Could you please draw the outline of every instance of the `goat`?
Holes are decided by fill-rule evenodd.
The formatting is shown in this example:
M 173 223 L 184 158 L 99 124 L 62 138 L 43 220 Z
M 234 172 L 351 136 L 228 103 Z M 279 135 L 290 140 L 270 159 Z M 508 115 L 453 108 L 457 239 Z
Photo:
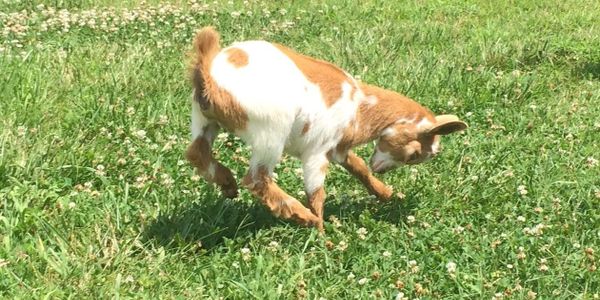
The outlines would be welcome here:
M 330 63 L 305 56 L 279 44 L 262 41 L 237 42 L 221 50 L 219 34 L 211 27 L 204 27 L 196 34 L 193 45 L 194 49 L 191 77 L 193 85 L 191 127 L 192 141 L 186 152 L 186 158 L 206 180 L 220 186 L 224 197 L 237 197 L 238 187 L 231 171 L 212 156 L 212 144 L 219 129 L 223 128 L 239 137 L 252 148 L 249 169 L 242 182 L 275 216 L 293 220 L 305 226 L 314 226 L 323 232 L 323 206 L 326 194 L 323 186 L 329 163 L 333 161 L 341 165 L 364 184 L 370 193 L 381 199 L 391 199 L 394 190 L 373 176 L 364 160 L 352 152 L 352 147 L 376 140 L 375 152 L 370 161 L 372 172 L 383 173 L 400 165 L 422 163 L 440 152 L 440 136 L 466 129 L 467 125 L 454 115 L 434 115 L 431 111 L 412 100 L 395 92 L 359 82 L 343 70 Z M 308 208 L 280 188 L 272 179 L 274 168 L 284 152 L 302 160 L 305 191 L 308 199 Z

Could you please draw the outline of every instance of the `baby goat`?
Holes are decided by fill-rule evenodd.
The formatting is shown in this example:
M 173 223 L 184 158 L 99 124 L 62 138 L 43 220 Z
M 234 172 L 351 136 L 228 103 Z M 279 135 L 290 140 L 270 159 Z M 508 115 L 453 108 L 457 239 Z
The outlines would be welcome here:
M 350 150 L 356 146 L 377 139 L 375 152 L 370 161 L 371 170 L 380 174 L 399 165 L 420 163 L 436 155 L 440 149 L 440 136 L 463 130 L 468 126 L 453 115 L 434 116 L 432 112 L 410 99 L 392 91 L 359 82 L 335 65 L 299 54 L 281 45 L 264 41 L 248 41 L 235 43 L 221 50 L 218 32 L 210 27 L 206 27 L 197 33 L 194 42 L 195 60 L 193 66 L 192 141 L 185 156 L 205 179 L 220 186 L 225 197 L 237 197 L 237 184 L 229 169 L 212 157 L 212 144 L 219 129 L 223 128 L 239 136 L 252 150 L 249 169 L 242 182 L 274 215 L 294 220 L 301 224 L 323 230 L 323 206 L 326 195 L 323 185 L 330 160 L 339 163 L 364 184 L 370 193 L 381 199 L 390 199 L 393 190 L 373 176 L 365 162 Z M 308 208 L 280 188 L 272 179 L 273 170 L 284 151 L 302 160 L 305 190 L 308 200 Z

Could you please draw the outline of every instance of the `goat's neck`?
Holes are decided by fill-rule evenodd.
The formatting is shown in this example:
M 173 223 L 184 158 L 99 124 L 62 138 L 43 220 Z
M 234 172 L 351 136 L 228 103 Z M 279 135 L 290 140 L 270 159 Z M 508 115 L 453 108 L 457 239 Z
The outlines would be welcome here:
M 409 98 L 392 91 L 365 84 L 359 85 L 367 98 L 360 104 L 357 115 L 357 123 L 353 128 L 351 136 L 351 142 L 352 146 L 363 144 L 380 137 L 383 131 L 394 124 L 403 123 L 409 125 L 416 124 L 425 118 L 435 121 L 433 114 L 427 109 Z

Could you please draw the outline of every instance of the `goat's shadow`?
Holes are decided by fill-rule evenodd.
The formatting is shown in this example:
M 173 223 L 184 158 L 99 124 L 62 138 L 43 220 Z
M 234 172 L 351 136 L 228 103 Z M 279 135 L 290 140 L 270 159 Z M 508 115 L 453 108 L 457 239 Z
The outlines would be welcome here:
M 285 226 L 286 221 L 276 218 L 258 201 L 237 201 L 220 197 L 214 189 L 210 189 L 203 198 L 189 204 L 184 203 L 178 207 L 160 214 L 156 219 L 151 221 L 145 228 L 142 234 L 145 241 L 161 245 L 167 249 L 184 248 L 196 245 L 200 242 L 203 249 L 210 250 L 220 245 L 227 239 L 250 238 L 262 229 L 267 229 L 274 226 Z M 342 220 L 358 223 L 361 216 L 367 209 L 373 219 L 396 224 L 418 206 L 418 195 L 408 194 L 405 200 L 392 200 L 384 202 L 378 201 L 372 197 L 359 197 L 342 194 L 336 198 L 329 196 L 325 204 L 325 217 L 326 223 L 331 214 Z
M 577 65 L 573 68 L 573 72 L 577 77 L 582 78 L 589 79 L 593 79 L 597 80 L 600 79 L 600 61 L 586 61 L 588 62 L 584 62 Z

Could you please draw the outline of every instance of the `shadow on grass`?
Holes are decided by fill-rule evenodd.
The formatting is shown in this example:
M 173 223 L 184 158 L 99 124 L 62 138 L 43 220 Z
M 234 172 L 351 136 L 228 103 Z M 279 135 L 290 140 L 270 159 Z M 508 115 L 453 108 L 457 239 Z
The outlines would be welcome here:
M 285 221 L 276 218 L 272 215 L 257 201 L 251 203 L 221 198 L 212 190 L 204 198 L 188 205 L 184 203 L 179 207 L 160 215 L 148 225 L 143 233 L 144 241 L 150 241 L 169 249 L 176 249 L 192 247 L 200 241 L 203 249 L 210 250 L 222 244 L 225 239 L 249 238 L 255 235 L 259 230 L 282 225 Z M 388 202 L 380 202 L 371 198 L 354 198 L 348 195 L 342 195 L 338 200 L 328 196 L 325 206 L 325 217 L 326 223 L 330 215 L 352 222 L 359 222 L 362 214 L 367 210 L 372 219 L 397 224 L 417 206 L 419 201 L 411 195 L 407 195 L 407 200 L 392 200 Z
M 232 239 L 239 237 L 246 237 L 254 235 L 260 229 L 268 228 L 279 222 L 260 205 L 222 198 L 213 189 L 201 199 L 192 203 L 184 203 L 172 210 L 163 212 L 145 228 L 143 234 L 145 241 L 151 241 L 166 248 L 181 248 L 202 243 L 202 248 L 209 250 L 223 243 L 225 238 Z
M 579 78 L 592 79 L 596 79 L 596 80 L 600 79 L 600 62 L 596 61 L 591 61 L 593 62 L 585 62 L 576 66 L 573 71 L 575 75 L 579 77 Z

